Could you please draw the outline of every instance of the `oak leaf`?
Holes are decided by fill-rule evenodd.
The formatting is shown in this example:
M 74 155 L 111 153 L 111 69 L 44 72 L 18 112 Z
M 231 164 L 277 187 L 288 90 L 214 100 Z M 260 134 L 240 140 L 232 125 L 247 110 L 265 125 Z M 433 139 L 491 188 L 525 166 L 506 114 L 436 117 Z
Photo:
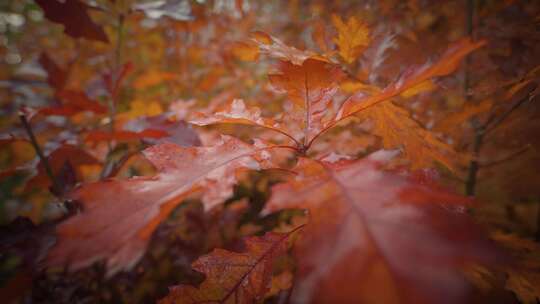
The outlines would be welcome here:
M 328 61 L 326 58 L 321 56 L 316 53 L 307 50 L 303 51 L 298 49 L 294 47 L 289 46 L 279 39 L 267 34 L 263 32 L 255 32 L 251 35 L 253 37 L 251 41 L 254 42 L 259 49 L 259 53 L 265 54 L 270 57 L 290 62 L 296 65 L 301 65 L 306 60 L 310 58 L 316 58 L 323 61 Z M 251 55 L 255 58 L 259 58 L 253 54 L 253 55 Z
M 334 40 L 339 49 L 339 54 L 347 64 L 351 64 L 359 57 L 370 42 L 370 34 L 368 26 L 363 22 L 359 20 L 354 16 L 349 18 L 346 23 L 337 15 L 332 15 L 332 22 L 337 30 L 338 36 Z
M 88 14 L 89 6 L 83 2 L 78 0 L 67 0 L 63 1 L 51 0 L 36 0 L 36 3 L 43 9 L 45 17 L 51 21 L 62 24 L 64 27 L 64 32 L 68 35 L 74 38 L 84 38 L 108 43 L 109 41 L 105 32 L 102 27 L 94 22 Z
M 507 264 L 503 269 L 507 274 L 506 289 L 513 291 L 522 303 L 537 303 L 540 299 L 540 244 L 531 240 L 523 238 L 513 234 L 507 234 L 499 232 L 492 235 L 493 239 L 507 249 L 514 259 L 514 263 Z
M 461 210 L 466 199 L 441 190 L 423 185 L 410 178 L 381 170 L 380 166 L 396 154 L 390 151 L 379 151 L 362 160 L 350 161 L 334 155 L 319 161 L 302 158 L 294 170 L 300 174 L 288 182 L 274 186 L 265 212 L 280 210 L 286 208 L 307 209 L 309 220 L 295 246 L 298 263 L 298 269 L 292 296 L 292 303 L 458 303 L 463 300 L 467 286 L 458 269 L 468 262 L 488 260 L 493 252 L 490 244 L 477 235 L 474 228 Z
M 358 114 L 359 117 L 369 119 L 373 124 L 372 132 L 376 135 L 382 138 L 384 148 L 391 149 L 403 147 L 406 157 L 411 163 L 413 169 L 423 168 L 432 166 L 433 161 L 437 161 L 449 169 L 455 170 L 459 160 L 463 160 L 450 145 L 437 138 L 436 134 L 424 128 L 415 120 L 411 117 L 407 110 L 398 106 L 391 102 L 387 102 L 378 104 L 363 111 Z
M 189 122 L 196 125 L 203 126 L 221 123 L 230 123 L 257 126 L 273 130 L 281 133 L 289 137 L 291 136 L 286 132 L 285 127 L 281 125 L 278 121 L 268 118 L 262 117 L 260 108 L 255 107 L 251 108 L 247 108 L 243 100 L 239 99 L 233 99 L 231 102 L 227 103 L 221 107 L 214 110 L 212 114 L 201 112 L 195 112 Z
M 187 285 L 181 285 L 172 288 L 168 296 L 160 301 L 161 304 L 173 303 L 177 304 L 186 303 L 217 303 L 246 304 L 260 302 L 270 289 L 274 260 L 286 252 L 288 240 L 291 234 L 268 233 L 261 237 L 249 237 L 245 239 L 246 250 L 240 253 L 232 252 L 221 249 L 215 249 L 209 254 L 201 257 L 192 264 L 193 269 L 204 274 L 206 278 L 198 288 Z
M 110 132 L 98 130 L 94 130 L 87 133 L 85 137 L 85 141 L 89 142 L 112 141 L 114 140 L 122 142 L 129 141 L 138 140 L 148 138 L 158 139 L 163 138 L 170 135 L 166 131 L 155 129 L 147 129 L 138 132 L 128 131 L 123 130 L 119 131 Z
M 151 235 L 161 221 L 167 217 L 172 210 L 188 196 L 200 190 L 205 190 L 202 199 L 206 209 L 210 209 L 223 201 L 232 194 L 232 187 L 236 182 L 236 171 L 243 169 L 259 169 L 271 166 L 267 149 L 246 144 L 232 137 L 223 136 L 222 141 L 211 147 L 181 147 L 171 143 L 158 144 L 143 151 L 144 156 L 156 167 L 158 174 L 151 177 L 136 177 L 125 180 L 110 179 L 94 183 L 85 184 L 71 193 L 69 197 L 82 203 L 84 211 L 60 224 L 57 229 L 59 237 L 57 245 L 49 252 L 47 260 L 48 266 L 60 266 L 69 264 L 71 270 L 75 270 L 88 266 L 97 261 L 105 259 L 108 267 L 107 274 L 111 275 L 122 269 L 129 269 L 136 264 L 144 252 Z
M 103 114 L 107 112 L 107 108 L 96 101 L 89 98 L 84 92 L 76 90 L 62 90 L 56 92 L 57 98 L 62 101 L 62 104 L 58 106 L 54 106 L 46 107 L 39 109 L 38 113 L 42 115 L 47 115 L 70 116 L 86 111 L 92 112 L 98 114 Z
M 473 51 L 483 46 L 486 41 L 478 41 L 474 42 L 469 39 L 463 39 L 450 46 L 436 62 L 429 62 L 419 67 L 412 67 L 405 71 L 398 80 L 386 86 L 380 93 L 372 95 L 367 95 L 361 91 L 354 94 L 345 101 L 338 114 L 335 120 L 341 120 L 378 103 L 388 100 L 404 92 L 408 89 L 412 88 L 431 78 L 448 75 L 456 70 L 461 59 Z
M 301 127 L 304 131 L 304 139 L 306 143 L 321 131 L 325 125 L 325 119 L 328 119 L 328 110 L 329 104 L 339 88 L 339 82 L 345 75 L 338 66 L 312 58 L 306 60 L 300 65 L 296 65 L 286 61 L 282 61 L 279 66 L 279 74 L 275 74 L 269 75 L 270 81 L 274 88 L 286 92 L 289 98 L 295 106 L 297 112 L 301 114 L 300 122 Z
M 62 175 L 62 174 L 65 169 L 66 163 L 69 162 L 69 166 L 72 166 L 75 171 L 76 179 L 81 181 L 82 174 L 79 170 L 79 167 L 83 165 L 93 165 L 100 164 L 99 160 L 82 149 L 75 146 L 66 144 L 59 147 L 50 153 L 47 157 L 47 161 L 51 167 L 52 173 L 56 176 Z M 37 165 L 37 174 L 27 181 L 26 190 L 29 190 L 33 187 L 41 187 L 46 189 L 52 186 L 50 179 L 46 172 L 45 166 L 42 160 L 40 160 Z

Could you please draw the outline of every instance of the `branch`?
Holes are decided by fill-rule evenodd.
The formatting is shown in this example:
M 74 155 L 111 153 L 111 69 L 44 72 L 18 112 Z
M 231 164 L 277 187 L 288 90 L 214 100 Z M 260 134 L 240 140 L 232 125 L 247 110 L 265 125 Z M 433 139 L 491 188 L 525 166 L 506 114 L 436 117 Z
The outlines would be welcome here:
M 531 95 L 532 89 L 526 96 L 522 98 L 512 105 L 513 106 L 501 115 L 500 116 L 492 115 L 486 122 L 483 127 L 485 135 L 497 127 L 516 110 L 523 104 L 527 101 L 531 100 L 533 96 Z

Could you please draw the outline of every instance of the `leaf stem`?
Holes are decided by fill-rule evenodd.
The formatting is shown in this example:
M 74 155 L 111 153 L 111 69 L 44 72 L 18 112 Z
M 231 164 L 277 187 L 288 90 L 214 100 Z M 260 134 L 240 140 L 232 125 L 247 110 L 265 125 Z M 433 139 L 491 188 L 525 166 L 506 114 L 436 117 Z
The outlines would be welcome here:
M 60 189 L 61 189 L 54 175 L 53 171 L 47 158 L 44 154 L 35 136 L 31 126 L 26 117 L 24 113 L 19 113 L 19 117 L 22 124 L 26 132 L 35 151 L 42 163 L 44 167 L 46 173 L 50 180 L 52 184 L 52 192 L 56 194 L 61 193 Z

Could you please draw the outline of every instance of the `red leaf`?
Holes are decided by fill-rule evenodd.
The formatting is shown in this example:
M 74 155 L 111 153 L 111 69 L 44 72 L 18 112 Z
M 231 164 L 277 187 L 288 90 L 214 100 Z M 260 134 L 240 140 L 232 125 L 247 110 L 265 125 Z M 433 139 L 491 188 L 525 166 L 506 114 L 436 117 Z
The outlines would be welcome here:
M 74 38 L 84 38 L 108 43 L 109 41 L 106 34 L 101 26 L 95 23 L 90 17 L 87 11 L 90 7 L 83 2 L 76 0 L 67 0 L 63 1 L 51 0 L 35 0 L 38 5 L 43 9 L 46 18 L 54 22 L 62 24 L 64 27 L 64 32 L 68 35 Z
M 63 145 L 52 152 L 46 157 L 55 177 L 62 173 L 65 165 L 68 160 L 71 167 L 75 169 L 75 173 L 77 173 L 76 168 L 81 165 L 90 164 L 99 164 L 100 162 L 94 157 L 81 149 L 71 145 Z M 40 161 L 37 166 L 38 173 L 27 182 L 26 187 L 27 190 L 33 187 L 38 187 L 49 188 L 51 185 L 50 179 L 46 173 L 44 164 Z M 80 174 L 74 178 L 79 180 Z
M 287 241 L 291 233 L 284 234 L 268 233 L 261 237 L 250 237 L 245 239 L 246 251 L 239 253 L 232 252 L 221 249 L 215 249 L 209 254 L 201 257 L 192 264 L 193 269 L 206 275 L 206 280 L 197 288 L 187 285 L 180 285 L 172 288 L 168 296 L 159 302 L 163 304 L 171 303 L 180 304 L 209 303 L 224 303 L 245 304 L 262 302 L 266 293 L 270 290 L 273 264 L 276 258 L 284 254 L 287 248 Z
M 466 199 L 418 184 L 407 178 L 379 170 L 380 163 L 391 158 L 392 152 L 380 151 L 363 160 L 332 163 L 325 161 L 316 161 L 302 158 L 296 169 L 301 175 L 289 182 L 275 186 L 272 190 L 272 196 L 267 206 L 268 212 L 285 208 L 299 208 L 308 210 L 310 219 L 302 238 L 297 242 L 298 264 L 298 273 L 292 297 L 293 302 L 302 303 L 435 303 L 461 303 L 468 288 L 459 271 L 459 267 L 469 262 L 480 261 L 492 256 L 493 251 L 489 244 L 476 234 L 474 228 L 464 215 L 458 212 Z
M 164 115 L 157 115 L 155 116 L 147 117 L 133 121 L 129 123 L 129 129 L 135 131 L 141 129 L 149 129 L 166 132 L 167 136 L 156 138 L 144 138 L 143 141 L 150 144 L 156 144 L 168 142 L 171 142 L 183 147 L 196 146 L 200 146 L 201 142 L 197 133 L 193 130 L 191 125 L 183 121 L 174 121 L 170 120 Z
M 231 137 L 223 136 L 221 142 L 211 147 L 194 147 L 184 148 L 171 143 L 159 144 L 146 149 L 143 153 L 154 165 L 159 173 L 152 177 L 137 177 L 126 180 L 108 180 L 84 185 L 69 196 L 81 202 L 85 209 L 83 213 L 70 218 L 58 226 L 59 242 L 49 253 L 47 265 L 58 266 L 70 263 L 71 271 L 90 265 L 94 262 L 103 259 L 107 260 L 108 274 L 113 274 L 119 270 L 131 268 L 143 254 L 151 235 L 161 221 L 166 218 L 173 209 L 189 195 L 199 190 L 204 190 L 202 201 L 208 209 L 222 202 L 232 194 L 232 187 L 236 182 L 236 172 L 241 169 L 257 169 L 270 167 L 268 156 L 264 148 L 257 148 Z
M 68 72 L 51 59 L 46 53 L 41 53 L 39 60 L 40 65 L 44 68 L 47 73 L 47 81 L 50 86 L 56 90 L 60 90 L 63 89 L 67 81 L 68 76 Z
M 46 107 L 39 110 L 39 113 L 43 115 L 49 115 L 70 116 L 86 111 L 92 112 L 98 114 L 103 114 L 107 112 L 107 108 L 96 101 L 89 98 L 85 93 L 81 91 L 71 90 L 63 90 L 57 92 L 56 96 L 61 100 L 63 104 L 59 106 Z

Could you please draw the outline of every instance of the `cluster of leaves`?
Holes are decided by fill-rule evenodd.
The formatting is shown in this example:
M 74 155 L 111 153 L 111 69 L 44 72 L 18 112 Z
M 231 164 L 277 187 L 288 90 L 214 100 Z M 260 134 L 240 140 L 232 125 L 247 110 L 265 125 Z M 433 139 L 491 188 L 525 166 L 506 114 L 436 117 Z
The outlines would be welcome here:
M 249 38 L 226 29 L 233 20 L 245 33 L 260 16 L 247 0 L 197 5 L 186 0 L 139 4 L 128 1 L 100 1 L 90 4 L 77 0 L 61 1 L 36 1 L 49 21 L 62 25 L 64 33 L 80 43 L 88 43 L 94 50 L 76 46 L 78 54 L 66 64 L 59 64 L 50 52 L 41 52 L 37 62 L 45 71 L 53 102 L 17 108 L 20 123 L 3 142 L 12 156 L 23 150 L 36 151 L 8 163 L 0 177 L 11 183 L 20 183 L 27 198 L 44 197 L 56 206 L 55 218 L 20 238 L 41 240 L 38 251 L 27 258 L 23 275 L 17 276 L 6 286 L 24 285 L 29 272 L 37 272 L 36 261 L 49 272 L 81 273 L 96 270 L 99 284 L 135 272 L 141 278 L 166 255 L 176 256 L 164 266 L 168 284 L 180 284 L 157 293 L 163 303 L 253 303 L 267 301 L 298 303 L 356 302 L 361 303 L 460 303 L 470 299 L 472 281 L 479 287 L 504 285 L 526 303 L 538 300 L 538 266 L 534 256 L 535 244 L 507 234 L 492 237 L 513 253 L 528 259 L 515 266 L 479 229 L 467 213 L 472 200 L 445 189 L 435 168 L 455 181 L 465 170 L 467 191 L 476 186 L 483 137 L 527 103 L 532 104 L 538 92 L 538 68 L 529 70 L 512 80 L 493 85 L 477 97 L 466 92 L 462 109 L 430 115 L 448 116 L 426 127 L 421 118 L 428 111 L 412 111 L 401 101 L 414 99 L 423 104 L 426 97 L 440 98 L 443 79 L 454 74 L 467 56 L 489 43 L 484 39 L 458 38 L 421 63 L 393 57 L 390 49 L 397 48 L 396 38 L 355 15 L 345 19 L 334 13 L 310 24 L 312 47 L 303 51 L 263 31 L 251 32 Z M 164 47 L 145 40 L 142 46 L 130 46 L 127 28 L 142 36 L 151 33 L 143 25 L 157 20 L 173 27 L 173 33 L 163 32 L 188 44 L 161 51 Z M 460 138 L 459 127 L 467 121 L 473 127 L 473 155 L 466 153 L 468 137 Z M 253 169 L 267 176 L 263 191 L 252 184 L 248 194 L 240 194 L 242 185 L 256 182 Z M 465 61 L 466 90 L 480 91 L 483 83 L 470 84 L 472 63 Z M 120 290 L 109 291 L 99 301 L 127 301 Z M 160 63 L 179 67 L 173 71 L 137 67 Z M 161 102 L 148 102 L 153 98 L 164 100 L 171 95 L 185 97 L 163 107 Z M 85 52 L 104 56 L 97 65 L 85 58 Z M 13 179 L 31 169 L 38 173 L 22 182 Z M 4 246 L 14 252 L 21 241 L 15 238 Z M 171 274 L 174 265 L 182 264 L 183 276 Z M 34 300 L 39 299 L 39 280 L 34 279 Z M 417 1 L 408 1 L 409 9 L 418 15 Z M 314 12 L 329 3 L 312 1 Z M 414 42 L 415 30 L 400 34 Z M 505 92 L 501 102 L 494 103 L 495 96 L 500 90 Z M 144 56 L 127 59 L 128 49 Z M 178 56 L 167 63 L 164 58 L 168 51 Z M 381 14 L 392 14 L 385 9 L 390 4 L 380 4 Z M 399 74 L 381 66 L 399 67 Z M 505 276 L 500 283 L 493 278 L 500 273 Z M 75 293 L 65 297 L 67 302 L 79 296 Z M 186 240 L 192 240 L 198 245 L 186 247 Z M 95 20 L 113 20 L 110 25 Z M 46 236 L 56 236 L 54 245 Z M 348 9 L 346 3 L 335 12 Z

